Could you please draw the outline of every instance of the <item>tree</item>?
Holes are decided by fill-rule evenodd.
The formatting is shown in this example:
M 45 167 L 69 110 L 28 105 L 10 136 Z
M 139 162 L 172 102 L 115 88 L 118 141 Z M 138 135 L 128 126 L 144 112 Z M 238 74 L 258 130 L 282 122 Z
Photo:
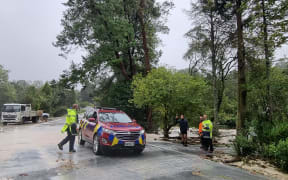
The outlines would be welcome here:
M 217 0 L 215 1 L 217 8 L 218 6 L 217 10 L 221 16 L 227 17 L 230 18 L 235 16 L 236 18 L 236 29 L 235 33 L 237 38 L 237 43 L 235 47 L 237 47 L 237 60 L 238 68 L 237 66 L 238 74 L 238 116 L 236 124 L 237 132 L 237 134 L 241 134 L 243 131 L 245 123 L 247 112 L 247 94 L 246 71 L 246 62 L 244 38 L 244 29 L 243 29 L 246 22 L 244 23 L 243 17 L 243 13 L 246 12 L 247 8 L 247 0 L 231 0 L 219 1 Z
M 234 46 L 233 42 L 234 42 L 233 36 L 235 29 L 233 19 L 224 17 L 219 14 L 217 5 L 214 1 L 210 0 L 207 1 L 199 0 L 195 3 L 191 3 L 192 7 L 191 11 L 187 12 L 193 21 L 194 26 L 186 35 L 190 40 L 189 48 L 184 57 L 190 61 L 190 64 L 194 63 L 194 65 L 191 65 L 190 73 L 193 74 L 196 68 L 200 69 L 206 66 L 211 66 L 212 81 L 213 95 L 214 113 L 213 113 L 215 122 L 219 121 L 218 120 L 218 116 L 221 106 L 223 99 L 223 95 L 225 88 L 225 82 L 229 73 L 233 68 L 235 64 L 235 55 L 233 47 Z
M 157 61 L 158 53 L 155 49 L 158 42 L 156 32 L 165 32 L 168 28 L 160 22 L 160 18 L 168 12 L 166 10 L 170 8 L 172 4 L 167 2 L 162 5 L 152 0 L 141 1 L 127 0 L 120 1 L 116 0 L 109 0 L 100 1 L 84 0 L 80 1 L 70 0 L 64 5 L 68 7 L 64 15 L 62 22 L 64 29 L 57 37 L 57 41 L 54 46 L 60 47 L 64 53 L 69 53 L 72 45 L 83 48 L 89 53 L 83 60 L 83 64 L 78 70 L 83 73 L 78 75 L 79 79 L 89 77 L 109 69 L 116 74 L 120 73 L 123 78 L 130 81 L 135 73 L 144 71 L 142 64 L 146 64 L 146 71 L 149 71 L 150 66 Z
M 107 76 L 111 79 L 107 81 L 131 81 L 136 73 L 142 73 L 147 74 L 153 65 L 157 63 L 160 53 L 156 48 L 159 42 L 156 34 L 160 32 L 166 33 L 168 29 L 164 24 L 162 20 L 169 10 L 174 4 L 166 0 L 162 4 L 154 2 L 156 0 L 99 0 L 85 0 L 79 1 L 73 0 L 69 0 L 65 4 L 68 8 L 65 13 L 62 22 L 64 29 L 57 37 L 57 41 L 54 45 L 61 48 L 64 53 L 69 53 L 72 46 L 81 47 L 87 51 L 87 56 L 83 58 L 83 65 L 72 65 L 70 72 L 66 71 L 62 77 L 68 79 L 67 82 L 80 82 L 84 84 L 88 81 L 94 85 L 95 77 L 101 77 L 104 72 L 106 81 Z
M 243 22 L 242 18 L 243 8 L 243 0 L 236 0 L 236 4 L 235 9 L 236 9 L 237 29 L 237 49 L 238 69 L 238 117 L 236 125 L 237 131 L 239 135 L 243 130 L 246 117 L 247 107 L 247 97 L 246 76 L 246 71 L 245 50 L 244 46 L 243 27 Z
M 255 53 L 261 61 L 258 63 L 265 63 L 265 74 L 263 78 L 266 90 L 264 95 L 265 99 L 263 107 L 266 114 L 265 120 L 272 122 L 272 117 L 273 109 L 272 105 L 271 86 L 271 81 L 270 77 L 272 65 L 272 61 L 275 50 L 286 42 L 287 42 L 287 31 L 288 19 L 287 21 L 288 15 L 287 16 L 288 8 L 288 1 L 284 0 L 279 1 L 273 0 L 255 0 L 250 2 L 250 12 L 249 33 L 249 42 L 253 48 L 258 47 L 259 51 Z
M 9 71 L 4 69 L 2 65 L 0 65 L 0 97 L 0 106 L 1 108 L 4 103 L 10 103 L 15 100 L 16 96 L 16 94 L 15 89 L 11 85 L 8 80 L 8 73 Z
M 169 137 L 168 133 L 171 127 L 175 125 L 175 115 L 182 113 L 190 114 L 190 117 L 198 118 L 198 117 L 201 112 L 203 104 L 202 104 L 201 100 L 205 95 L 206 88 L 206 84 L 203 79 L 197 78 L 192 77 L 187 74 L 178 73 L 172 70 L 169 70 L 163 67 L 157 69 L 153 69 L 146 77 L 139 75 L 135 77 L 132 83 L 133 91 L 133 99 L 131 100 L 136 106 L 140 108 L 146 106 L 152 107 L 153 111 L 160 113 L 160 121 L 162 125 L 164 132 L 164 137 Z

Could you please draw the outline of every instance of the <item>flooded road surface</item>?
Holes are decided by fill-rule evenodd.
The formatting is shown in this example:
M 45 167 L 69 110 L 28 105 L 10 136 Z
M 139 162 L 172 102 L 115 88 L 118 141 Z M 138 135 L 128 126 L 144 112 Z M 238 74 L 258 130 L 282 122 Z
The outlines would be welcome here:
M 43 179 L 62 180 L 85 179 L 89 180 L 98 179 L 106 180 L 117 179 L 129 179 L 133 180 L 142 179 L 153 179 L 160 180 L 164 179 L 179 180 L 183 179 L 202 180 L 244 180 L 251 180 L 266 179 L 265 177 L 253 174 L 243 170 L 218 163 L 204 160 L 199 157 L 199 146 L 192 146 L 184 147 L 178 144 L 174 144 L 167 142 L 148 142 L 147 146 L 142 155 L 134 155 L 129 153 L 113 154 L 102 156 L 96 156 L 92 153 L 92 149 L 91 145 L 87 144 L 83 147 L 79 146 L 76 139 L 76 147 L 77 152 L 72 154 L 68 153 L 68 144 L 65 145 L 63 151 L 58 150 L 56 144 L 66 136 L 60 133 L 61 128 L 65 122 L 64 118 L 40 124 L 13 125 L 3 126 L 0 127 L 0 180 L 13 179 L 21 179 L 34 180 Z

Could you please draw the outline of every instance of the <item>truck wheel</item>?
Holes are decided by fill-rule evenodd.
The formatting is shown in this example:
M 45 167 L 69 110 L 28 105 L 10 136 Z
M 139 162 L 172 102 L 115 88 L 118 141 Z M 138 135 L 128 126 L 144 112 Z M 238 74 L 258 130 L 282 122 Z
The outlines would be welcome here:
M 93 152 L 95 155 L 99 155 L 103 154 L 102 147 L 101 148 L 99 137 L 96 135 L 98 134 L 94 135 L 93 142 Z
M 39 118 L 37 117 L 33 117 L 32 120 L 33 123 L 37 123 Z
M 24 124 L 26 119 L 24 118 L 26 117 L 23 117 L 20 122 L 20 124 Z
M 79 130 L 78 141 L 79 145 L 83 145 L 82 146 L 85 144 L 85 140 L 84 142 L 82 135 L 82 130 L 81 129 Z

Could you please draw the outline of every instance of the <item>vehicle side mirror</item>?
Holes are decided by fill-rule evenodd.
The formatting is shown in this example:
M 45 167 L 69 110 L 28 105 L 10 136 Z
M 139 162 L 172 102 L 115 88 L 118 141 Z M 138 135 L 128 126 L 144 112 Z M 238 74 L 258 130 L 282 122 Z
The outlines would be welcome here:
M 134 119 L 131 121 L 134 123 L 138 122 Z
M 89 118 L 88 121 L 91 122 L 97 123 L 97 122 L 95 118 Z

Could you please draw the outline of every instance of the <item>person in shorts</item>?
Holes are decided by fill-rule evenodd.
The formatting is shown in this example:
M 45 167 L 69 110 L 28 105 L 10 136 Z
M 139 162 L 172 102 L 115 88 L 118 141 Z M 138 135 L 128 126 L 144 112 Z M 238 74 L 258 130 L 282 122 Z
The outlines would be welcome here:
M 183 114 L 182 113 L 179 120 L 177 115 L 176 118 L 177 120 L 178 118 L 177 123 L 179 123 L 180 127 L 181 139 L 182 144 L 185 146 L 187 146 L 187 132 L 189 129 L 188 121 L 185 119 Z

